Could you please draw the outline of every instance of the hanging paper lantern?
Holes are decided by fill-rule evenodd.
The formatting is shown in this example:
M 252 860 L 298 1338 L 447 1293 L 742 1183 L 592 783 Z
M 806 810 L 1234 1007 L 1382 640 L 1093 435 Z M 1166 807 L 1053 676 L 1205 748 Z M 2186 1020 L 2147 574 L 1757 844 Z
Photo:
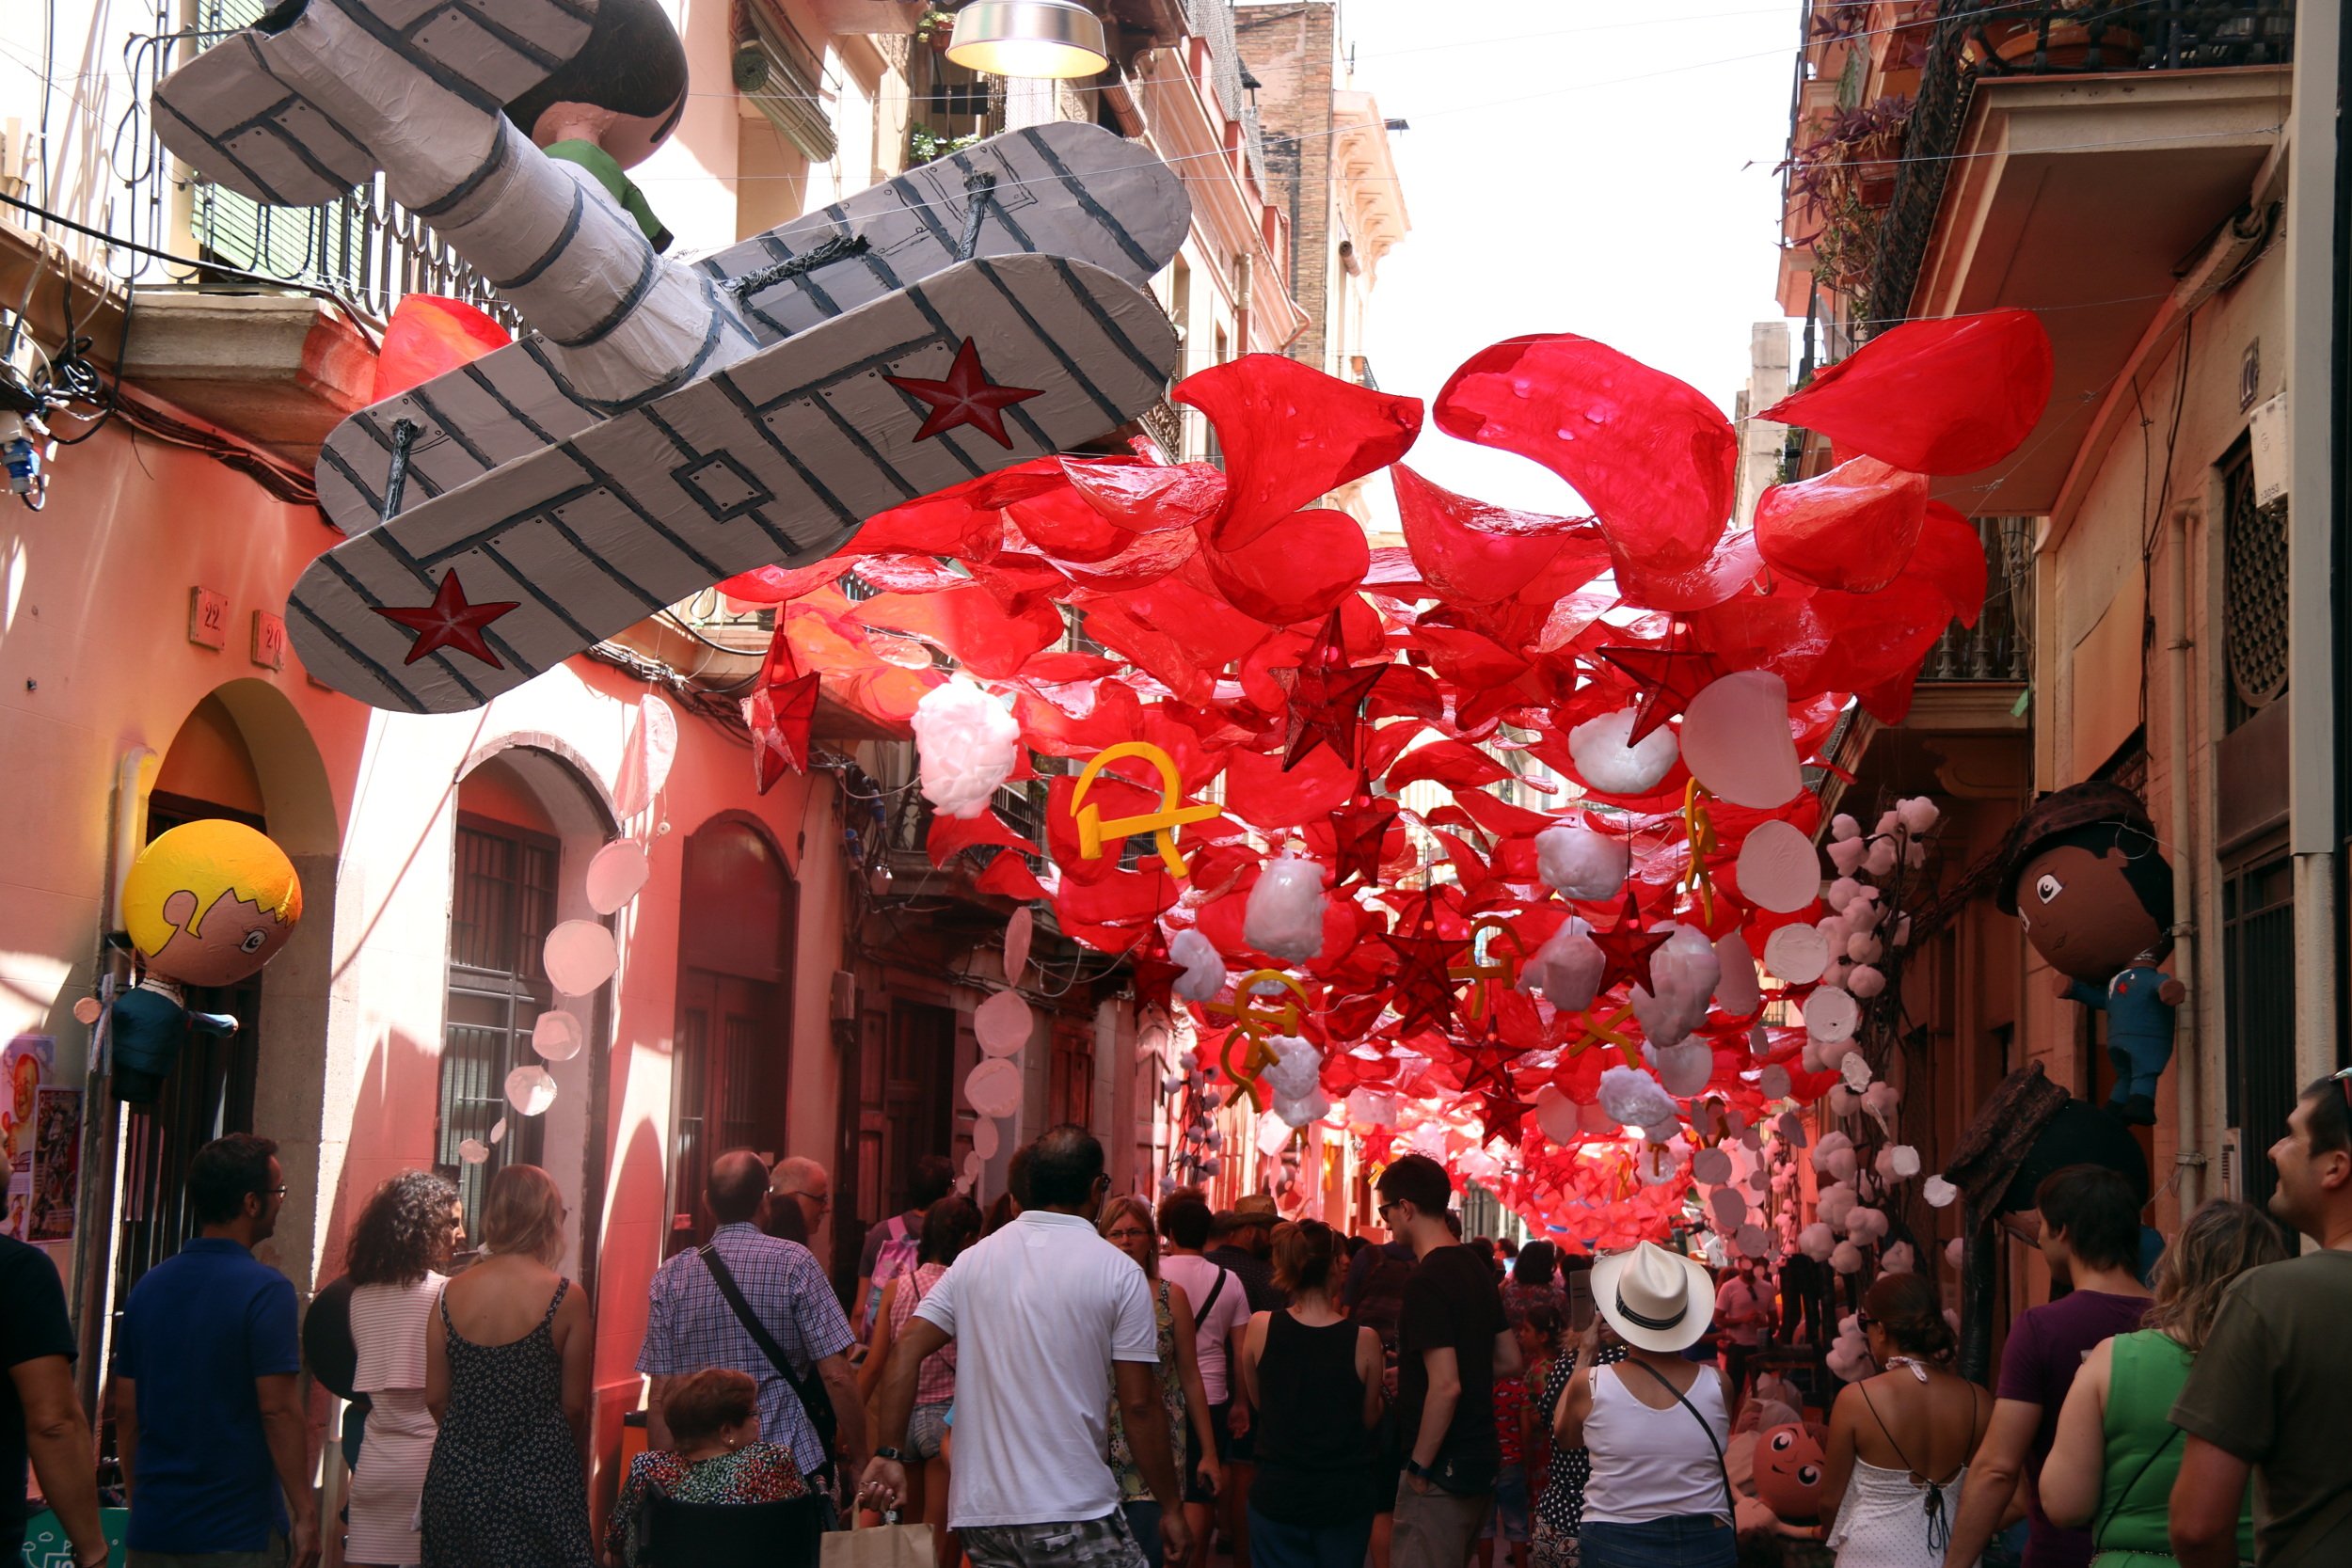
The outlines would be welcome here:
M 556 1083 L 544 1068 L 529 1064 L 513 1069 L 507 1075 L 503 1085 L 505 1100 L 519 1114 L 525 1117 L 535 1117 L 545 1112 L 553 1102 L 557 1094 Z
M 599 914 L 609 915 L 616 912 L 635 897 L 649 877 L 649 863 L 644 847 L 632 839 L 621 838 L 605 845 L 592 858 L 583 876 L 585 894 L 589 906 Z
M 1630 867 L 1632 841 L 1576 825 L 1564 824 L 1548 829 L 1535 836 L 1539 873 L 1544 883 L 1565 897 L 1573 900 L 1597 901 L 1615 898 L 1622 888 Z
M 1661 726 L 1633 745 L 1628 742 L 1638 718 L 1638 709 L 1627 708 L 1577 724 L 1569 733 L 1568 747 L 1577 769 L 1589 788 L 1603 794 L 1638 798 L 1655 789 L 1673 768 L 1679 751 L 1674 732 Z
M 1314 958 L 1321 953 L 1325 935 L 1325 902 L 1321 865 L 1311 858 L 1286 851 L 1267 864 L 1248 896 L 1243 935 L 1250 946 L 1283 962 L 1299 963 Z
M 611 979 L 617 969 L 619 956 L 613 933 L 598 922 L 573 918 L 560 923 L 549 931 L 543 945 L 543 969 L 552 989 L 561 995 L 587 996 Z
M 549 1009 L 539 1014 L 532 1027 L 532 1044 L 534 1052 L 544 1059 L 551 1061 L 568 1060 L 577 1055 L 585 1044 L 585 1034 L 579 1021 L 571 1013 L 559 1009 Z
M 1793 799 L 1804 786 L 1790 727 L 1787 686 L 1779 675 L 1761 671 L 1738 671 L 1716 679 L 1692 698 L 1685 710 L 1680 741 L 1682 758 L 1694 777 L 1711 793 L 1724 800 L 1760 810 L 1775 809 Z
M 973 1028 L 977 1042 L 984 1055 L 996 1058 L 1010 1057 L 1025 1047 L 1033 1034 L 1033 1010 L 1020 993 L 1008 989 L 987 998 L 974 1010 Z
M 1819 895 L 1820 880 L 1816 848 L 1808 836 L 1790 822 L 1773 819 L 1757 824 L 1743 840 L 1735 864 L 1739 893 L 1752 905 L 1775 913 L 1791 913 L 1805 909 Z
M 932 689 L 918 702 L 911 721 L 917 743 L 922 795 L 944 816 L 965 820 L 978 817 L 1016 766 L 1020 748 L 1020 727 L 1007 708 L 971 681 L 958 677 Z

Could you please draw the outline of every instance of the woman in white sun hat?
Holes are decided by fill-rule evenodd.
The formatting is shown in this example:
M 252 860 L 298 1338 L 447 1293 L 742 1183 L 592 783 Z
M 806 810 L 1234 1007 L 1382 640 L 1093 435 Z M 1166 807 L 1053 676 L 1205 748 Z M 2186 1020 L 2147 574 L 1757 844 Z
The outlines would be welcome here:
M 1582 1568 L 1734 1568 L 1737 1559 L 1732 1494 L 1722 1457 L 1729 1431 L 1730 1391 L 1720 1370 L 1681 1355 L 1709 1326 L 1715 1291 L 1705 1265 L 1646 1242 L 1595 1262 L 1591 1287 L 1599 1312 L 1629 1348 L 1618 1366 L 1580 1368 L 1564 1391 L 1553 1419 L 1556 1443 L 1588 1448 L 1591 1463 L 1581 1536 Z

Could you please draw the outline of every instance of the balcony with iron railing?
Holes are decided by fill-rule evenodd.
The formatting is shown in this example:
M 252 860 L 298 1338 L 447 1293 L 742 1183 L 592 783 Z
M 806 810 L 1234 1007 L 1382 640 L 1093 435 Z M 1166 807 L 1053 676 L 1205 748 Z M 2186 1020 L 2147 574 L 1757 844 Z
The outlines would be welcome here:
M 1885 208 L 1877 217 L 1859 323 L 1864 334 L 1903 319 L 1912 299 L 1979 84 L 2005 78 L 2081 76 L 2284 65 L 2293 57 L 2296 0 L 1954 0 L 1943 8 L 1929 33 Z

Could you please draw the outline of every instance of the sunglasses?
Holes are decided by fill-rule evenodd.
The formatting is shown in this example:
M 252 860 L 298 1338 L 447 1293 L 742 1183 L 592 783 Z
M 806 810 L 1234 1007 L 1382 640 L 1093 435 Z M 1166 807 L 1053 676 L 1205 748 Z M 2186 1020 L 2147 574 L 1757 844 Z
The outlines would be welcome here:
M 2347 1112 L 2352 1112 L 2352 1067 L 2348 1067 L 2331 1075 L 2337 1083 L 2344 1098 Z

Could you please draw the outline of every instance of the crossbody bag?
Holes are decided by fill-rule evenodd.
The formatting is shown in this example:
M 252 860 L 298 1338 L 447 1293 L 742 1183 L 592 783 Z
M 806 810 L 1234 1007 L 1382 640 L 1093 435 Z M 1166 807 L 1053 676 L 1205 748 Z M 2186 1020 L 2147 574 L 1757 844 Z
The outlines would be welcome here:
M 1716 1459 L 1726 1498 L 1727 1517 L 1737 1523 L 1737 1496 L 1729 1481 L 1723 1446 L 1706 1418 L 1688 1399 L 1656 1370 L 1629 1357 L 1618 1365 L 1638 1367 L 1668 1391 L 1700 1426 Z

